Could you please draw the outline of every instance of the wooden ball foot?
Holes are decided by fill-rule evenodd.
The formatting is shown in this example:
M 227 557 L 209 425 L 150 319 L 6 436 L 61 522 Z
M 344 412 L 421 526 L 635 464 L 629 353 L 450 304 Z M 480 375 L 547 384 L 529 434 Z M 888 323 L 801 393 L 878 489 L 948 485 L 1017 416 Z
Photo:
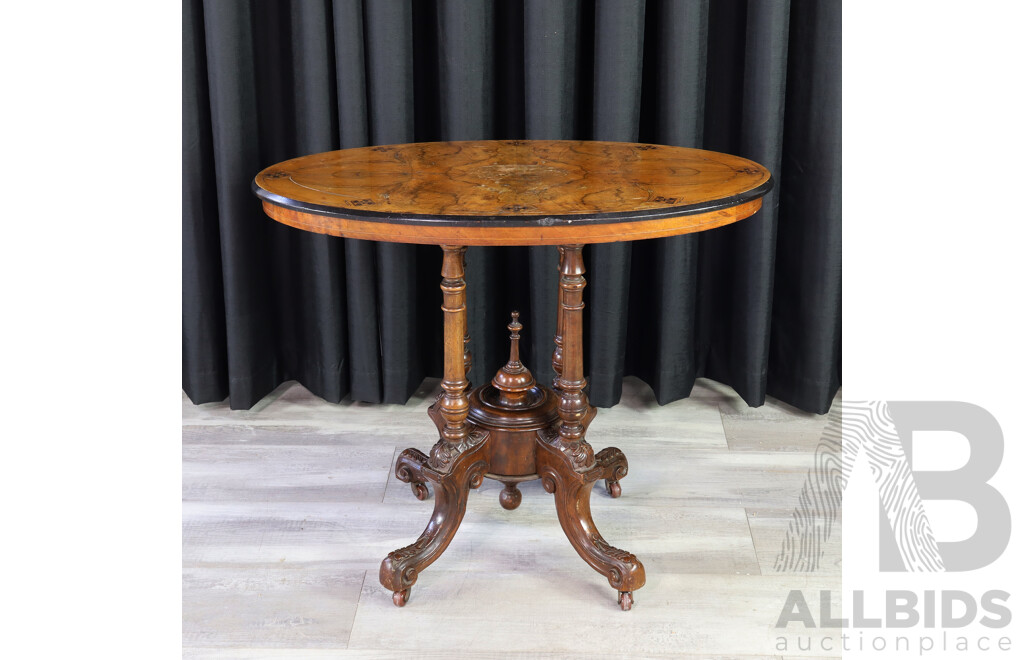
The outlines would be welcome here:
M 622 491 L 621 486 L 618 480 L 612 480 L 610 479 L 606 481 L 607 490 L 611 498 L 617 498 L 621 496 Z
M 504 482 L 504 487 L 499 496 L 499 502 L 504 509 L 509 510 L 514 510 L 521 504 L 522 495 L 517 486 L 516 482 Z
M 623 612 L 624 611 L 630 611 L 632 607 L 633 603 L 633 592 L 629 591 L 619 591 L 618 602 Z
M 393 592 L 393 600 L 394 604 L 398 607 L 404 607 L 407 603 L 409 599 L 411 588 L 406 588 L 406 589 L 398 591 Z
M 425 484 L 421 482 L 411 482 L 411 488 L 413 493 L 416 498 L 421 501 L 428 499 L 429 495 L 429 491 Z

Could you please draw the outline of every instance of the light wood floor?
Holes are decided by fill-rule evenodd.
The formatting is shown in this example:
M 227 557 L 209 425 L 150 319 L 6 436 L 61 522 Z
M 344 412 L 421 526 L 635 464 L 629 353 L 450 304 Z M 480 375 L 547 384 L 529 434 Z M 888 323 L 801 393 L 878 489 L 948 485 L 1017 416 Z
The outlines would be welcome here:
M 599 411 L 587 437 L 597 450 L 611 444 L 624 450 L 631 467 L 616 501 L 597 486 L 592 499 L 594 518 L 607 540 L 636 554 L 645 564 L 648 579 L 631 612 L 620 612 L 607 580 L 584 564 L 561 533 L 551 497 L 535 482 L 524 483 L 522 506 L 508 513 L 497 504 L 501 484 L 488 480 L 470 495 L 466 519 L 445 555 L 422 573 L 405 608 L 396 608 L 377 578 L 381 558 L 418 537 L 432 509 L 432 499 L 421 503 L 391 472 L 396 453 L 411 445 L 427 452 L 436 436 L 425 411 L 440 386 L 429 378 L 407 405 L 328 404 L 293 382 L 283 385 L 251 411 L 230 411 L 225 403 L 194 406 L 183 395 L 183 639 L 186 657 L 235 658 L 500 658 L 625 657 L 740 658 L 821 657 L 822 652 L 777 651 L 775 623 L 791 589 L 803 589 L 813 609 L 819 590 L 832 590 L 837 602 L 841 581 L 839 533 L 826 544 L 824 567 L 814 573 L 777 573 L 772 569 L 827 419 L 770 400 L 763 408 L 748 408 L 730 388 L 701 379 L 690 398 L 659 408 L 645 383 L 628 378 L 620 405 Z

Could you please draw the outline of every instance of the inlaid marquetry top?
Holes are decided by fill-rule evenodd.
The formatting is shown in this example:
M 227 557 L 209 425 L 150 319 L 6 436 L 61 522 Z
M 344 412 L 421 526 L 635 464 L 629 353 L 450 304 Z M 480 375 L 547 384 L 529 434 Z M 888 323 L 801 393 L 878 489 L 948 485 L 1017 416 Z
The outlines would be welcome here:
M 359 148 L 310 155 L 282 162 L 261 171 L 252 184 L 267 213 L 276 220 L 301 229 L 338 236 L 410 243 L 473 245 L 525 245 L 611 242 L 690 233 L 734 222 L 755 213 L 773 183 L 769 171 L 753 161 L 722 153 L 661 145 L 608 142 L 509 140 L 419 143 Z

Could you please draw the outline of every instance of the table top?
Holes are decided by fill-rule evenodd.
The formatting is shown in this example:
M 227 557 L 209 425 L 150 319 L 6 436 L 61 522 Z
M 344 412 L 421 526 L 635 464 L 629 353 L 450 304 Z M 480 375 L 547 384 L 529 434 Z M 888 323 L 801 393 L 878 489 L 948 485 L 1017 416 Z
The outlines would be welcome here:
M 417 143 L 357 148 L 309 155 L 276 164 L 257 174 L 252 187 L 268 214 L 277 221 L 308 231 L 352 238 L 411 243 L 466 245 L 534 245 L 608 242 L 660 237 L 701 231 L 740 220 L 756 212 L 774 183 L 767 168 L 747 159 L 717 152 L 661 145 L 592 141 L 507 140 Z

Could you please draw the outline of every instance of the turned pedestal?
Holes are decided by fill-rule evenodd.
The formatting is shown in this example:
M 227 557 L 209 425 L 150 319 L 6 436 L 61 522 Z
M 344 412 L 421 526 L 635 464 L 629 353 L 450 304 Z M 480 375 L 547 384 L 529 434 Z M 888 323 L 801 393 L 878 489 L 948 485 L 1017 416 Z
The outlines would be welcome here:
M 512 312 L 510 359 L 491 381 L 466 393 L 466 373 L 472 361 L 467 345 L 463 246 L 443 246 L 442 285 L 445 320 L 445 374 L 442 393 L 428 411 L 441 436 L 428 457 L 416 449 L 406 449 L 398 458 L 394 472 L 399 480 L 410 483 L 417 498 L 424 499 L 429 481 L 435 494 L 434 513 L 417 542 L 388 554 L 380 568 L 380 582 L 392 591 L 395 605 L 404 606 L 421 570 L 437 559 L 454 537 L 465 513 L 468 492 L 490 477 L 505 484 L 498 501 L 504 509 L 513 510 L 522 502 L 517 483 L 540 478 L 546 492 L 554 494 L 559 522 L 576 551 L 618 591 L 620 607 L 628 611 L 633 603 L 633 591 L 644 584 L 645 572 L 636 556 L 607 544 L 597 529 L 590 512 L 590 494 L 596 481 L 604 479 L 613 498 L 622 493 L 618 482 L 629 470 L 624 454 L 617 448 L 607 448 L 596 454 L 585 438 L 586 429 L 596 412 L 586 399 L 582 360 L 582 294 L 585 284 L 581 245 L 560 246 L 558 327 L 552 359 L 556 377 L 553 388 L 539 386 L 518 355 L 521 325 L 518 312 Z

